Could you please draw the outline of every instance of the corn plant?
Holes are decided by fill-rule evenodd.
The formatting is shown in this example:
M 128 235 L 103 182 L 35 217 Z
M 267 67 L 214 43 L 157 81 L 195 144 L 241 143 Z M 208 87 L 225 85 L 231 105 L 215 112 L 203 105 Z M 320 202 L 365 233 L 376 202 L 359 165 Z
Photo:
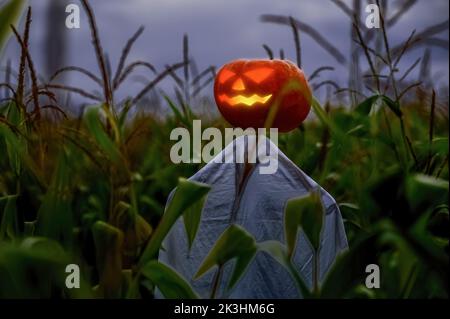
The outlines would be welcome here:
M 0 88 L 6 90 L 0 105 L 0 298 L 153 298 L 156 287 L 166 298 L 198 298 L 198 294 L 179 273 L 157 260 L 163 241 L 175 222 L 182 216 L 189 244 L 194 242 L 210 186 L 185 179 L 199 167 L 186 164 L 175 165 L 170 160 L 167 140 L 172 128 L 181 125 L 189 128 L 192 118 L 203 116 L 192 112 L 191 107 L 215 76 L 212 65 L 199 73 L 189 53 L 188 36 L 183 39 L 183 59 L 159 72 L 151 63 L 144 61 L 127 62 L 129 52 L 143 31 L 142 26 L 125 44 L 114 74 L 110 71 L 92 9 L 87 0 L 80 1 L 89 20 L 94 57 L 97 62 L 99 75 L 83 68 L 68 66 L 56 71 L 47 82 L 41 80 L 28 48 L 32 11 L 28 7 L 23 33 L 13 26 L 23 7 L 23 1 L 10 0 L 0 10 L 0 49 L 10 35 L 20 49 L 20 55 L 10 66 Z M 431 87 L 405 83 L 416 62 L 398 78 L 398 61 L 414 46 L 441 32 L 448 21 L 412 34 L 403 44 L 390 45 L 388 29 L 400 18 L 382 11 L 382 26 L 379 37 L 372 39 L 362 33 L 359 19 L 340 1 L 334 1 L 349 15 L 353 42 L 349 59 L 315 29 L 294 17 L 264 15 L 261 20 L 288 26 L 293 34 L 296 61 L 299 66 L 303 65 L 301 40 L 304 34 L 311 36 L 341 64 L 356 57 L 365 58 L 370 70 L 363 71 L 366 90 L 354 86 L 357 81 L 350 75 L 350 88 L 341 88 L 331 80 L 314 82 L 334 67 L 322 66 L 309 76 L 315 90 L 324 87 L 335 87 L 336 93 L 349 92 L 351 107 L 328 100 L 323 107 L 316 98 L 311 106 L 316 117 L 296 130 L 280 136 L 279 148 L 295 163 L 316 180 L 336 198 L 342 212 L 350 248 L 340 255 L 324 280 L 319 280 L 317 267 L 324 212 L 321 201 L 314 188 L 304 197 L 291 199 L 286 204 L 284 215 L 284 242 L 273 241 L 259 242 L 241 226 L 232 223 L 220 236 L 197 271 L 196 279 L 215 268 L 210 297 L 216 298 L 221 269 L 230 262 L 236 262 L 226 289 L 233 289 L 257 254 L 268 254 L 287 269 L 303 298 L 448 298 L 448 103 Z M 132 111 L 144 104 L 144 97 L 166 78 L 174 81 L 177 104 L 163 91 L 170 112 L 164 120 Z M 303 278 L 291 258 L 298 232 L 304 232 L 314 251 L 313 278 Z M 136 95 L 121 101 L 116 100 L 116 90 L 127 81 L 137 67 L 148 71 L 144 88 Z M 62 91 L 78 94 L 93 103 L 74 116 L 62 107 L 55 92 Z M 56 82 L 63 72 L 78 72 L 94 83 L 102 92 L 85 90 Z M 366 265 L 375 263 L 383 269 L 382 286 L 375 291 L 364 286 Z M 78 264 L 81 271 L 81 289 L 67 289 L 65 267 L 69 264 Z M 411 89 L 430 90 L 424 97 L 410 95 Z M 275 56 L 272 49 L 266 44 L 262 45 L 271 59 Z M 219 119 L 215 124 L 222 128 L 228 125 Z M 170 192 L 175 187 L 170 203 L 165 208 Z M 286 58 L 284 48 L 279 51 L 280 58 Z M 178 76 L 176 70 L 183 70 L 183 77 Z

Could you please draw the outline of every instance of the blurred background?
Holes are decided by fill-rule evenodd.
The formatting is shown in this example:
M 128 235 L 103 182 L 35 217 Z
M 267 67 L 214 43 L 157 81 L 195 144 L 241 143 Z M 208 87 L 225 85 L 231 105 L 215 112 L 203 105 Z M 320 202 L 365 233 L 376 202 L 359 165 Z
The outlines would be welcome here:
M 279 136 L 278 148 L 295 164 L 331 194 L 340 207 L 350 248 L 335 264 L 317 290 L 302 289 L 300 276 L 294 276 L 303 296 L 331 298 L 448 298 L 449 240 L 448 172 L 449 2 L 445 0 L 224 0 L 88 0 L 0 0 L 0 48 L 9 40 L 0 57 L 0 298 L 152 298 L 156 286 L 168 297 L 191 298 L 197 295 L 188 282 L 156 259 L 163 239 L 177 218 L 190 210 L 189 238 L 194 238 L 201 218 L 205 187 L 183 180 L 199 171 L 206 163 L 174 164 L 170 158 L 172 129 L 182 127 L 192 130 L 192 120 L 201 119 L 203 125 L 225 130 L 230 125 L 218 115 L 212 95 L 212 84 L 221 65 L 237 58 L 286 58 L 301 66 L 319 103 L 313 103 L 307 120 L 296 129 Z M 226 256 L 246 256 L 250 249 L 256 253 L 255 238 L 243 230 L 224 244 L 234 251 Z M 365 5 L 376 2 L 383 11 L 385 29 L 367 29 Z M 67 289 L 64 269 L 69 262 L 81 266 L 81 289 Z M 380 290 L 365 287 L 365 266 L 376 263 L 382 271 Z M 81 22 L 79 30 L 65 27 L 67 4 L 79 5 Z M 229 250 L 216 245 L 210 248 L 220 265 Z M 173 209 L 165 209 L 168 197 L 175 186 L 180 191 Z M 295 229 L 306 226 L 301 221 L 283 226 Z M 240 237 L 253 238 L 243 250 Z M 18 21 L 16 35 L 9 26 Z M 322 230 L 309 223 L 316 235 Z M 282 247 L 275 255 L 284 256 Z
M 183 61 L 183 34 L 189 35 L 189 56 L 192 68 L 199 70 L 212 66 L 218 67 L 231 60 L 239 58 L 267 58 L 263 45 L 270 47 L 275 57 L 279 57 L 281 49 L 288 60 L 296 61 L 296 56 L 292 32 L 289 26 L 276 24 L 264 21 L 264 14 L 290 16 L 307 25 L 338 52 L 334 57 L 308 32 L 300 32 L 302 67 L 307 75 L 311 75 L 319 66 L 332 66 L 334 70 L 326 72 L 327 79 L 335 82 L 341 88 L 351 87 L 363 89 L 361 74 L 369 66 L 351 53 L 355 50 L 362 50 L 351 40 L 356 38 L 347 9 L 355 10 L 363 24 L 366 18 L 365 5 L 374 1 L 354 0 L 321 1 L 307 0 L 225 0 L 151 0 L 94 0 L 91 4 L 94 10 L 104 51 L 113 70 L 117 66 L 121 51 L 127 40 L 141 25 L 146 28 L 135 44 L 129 56 L 130 61 L 137 60 L 146 61 L 155 66 L 158 71 L 164 69 L 165 65 Z M 380 2 L 388 13 L 389 40 L 393 46 L 403 44 L 414 29 L 416 37 L 429 30 L 427 37 L 412 46 L 398 64 L 400 70 L 406 70 L 420 58 L 419 62 L 409 75 L 409 83 L 420 81 L 448 93 L 449 77 L 448 40 L 449 36 L 448 28 L 449 2 L 445 0 L 394 0 Z M 63 0 L 32 0 L 28 3 L 33 6 L 33 25 L 30 36 L 30 49 L 39 74 L 46 80 L 58 69 L 64 66 L 80 66 L 96 74 L 98 70 L 90 38 L 90 31 L 85 12 L 80 9 L 81 21 L 80 29 L 65 28 L 66 4 L 79 2 Z M 136 94 L 142 87 L 149 70 L 144 68 L 137 69 L 137 75 L 129 78 L 116 93 L 119 100 Z M 68 72 L 58 77 L 57 83 L 65 83 L 92 91 L 92 83 L 81 74 Z M 16 41 L 10 41 L 1 61 L 3 70 L 10 59 L 21 53 Z M 363 25 L 364 37 L 382 37 L 378 29 L 367 30 Z M 158 85 L 170 93 L 174 84 L 172 79 L 168 78 Z M 326 94 L 327 86 L 321 86 L 315 94 L 321 98 Z M 207 98 L 212 96 L 211 81 L 203 91 Z M 78 104 L 88 101 L 74 94 L 71 99 Z M 13 68 L 19 67 L 13 58 Z M 357 72 L 353 79 L 350 74 Z

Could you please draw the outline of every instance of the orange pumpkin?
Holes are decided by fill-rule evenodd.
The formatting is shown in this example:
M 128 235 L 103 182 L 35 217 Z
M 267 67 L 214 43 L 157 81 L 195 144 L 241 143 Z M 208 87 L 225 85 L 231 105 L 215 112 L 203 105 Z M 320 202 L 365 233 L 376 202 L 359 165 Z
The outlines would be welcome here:
M 282 132 L 287 132 L 294 129 L 300 125 L 309 113 L 312 96 L 306 79 L 302 71 L 291 62 L 284 60 L 235 60 L 223 66 L 217 74 L 214 85 L 214 96 L 220 112 L 229 123 L 236 127 L 249 128 L 264 128 L 271 107 L 278 107 L 271 126 Z

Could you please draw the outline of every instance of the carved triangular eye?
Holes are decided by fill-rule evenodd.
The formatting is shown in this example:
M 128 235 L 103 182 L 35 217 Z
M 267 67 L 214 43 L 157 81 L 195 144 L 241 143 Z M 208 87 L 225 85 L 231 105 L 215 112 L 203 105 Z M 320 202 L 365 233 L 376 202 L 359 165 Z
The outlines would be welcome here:
M 218 79 L 219 83 L 223 84 L 224 83 L 229 79 L 235 75 L 235 73 L 226 69 L 223 69 L 220 74 Z
M 269 77 L 273 71 L 273 69 L 267 68 L 259 68 L 257 69 L 245 72 L 244 75 L 253 81 L 257 83 L 260 83 Z
M 232 89 L 237 91 L 241 91 L 245 90 L 245 85 L 241 78 L 239 78 L 233 83 L 232 88 Z

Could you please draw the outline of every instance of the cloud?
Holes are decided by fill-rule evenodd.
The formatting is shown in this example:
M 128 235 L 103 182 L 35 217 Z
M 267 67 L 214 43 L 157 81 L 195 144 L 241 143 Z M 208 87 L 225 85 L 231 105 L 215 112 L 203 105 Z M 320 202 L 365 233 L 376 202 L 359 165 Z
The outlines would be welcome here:
M 303 0 L 113 0 L 91 2 L 95 12 L 103 46 L 115 68 L 124 44 L 140 25 L 145 25 L 144 34 L 139 38 L 130 54 L 128 62 L 137 59 L 153 63 L 160 71 L 165 65 L 180 61 L 182 57 L 182 38 L 185 33 L 189 35 L 191 56 L 195 59 L 200 69 L 213 65 L 219 66 L 235 58 L 250 58 L 265 57 L 265 51 L 261 48 L 264 43 L 270 46 L 277 56 L 281 47 L 288 58 L 295 60 L 294 46 L 291 30 L 285 26 L 280 26 L 261 22 L 259 18 L 262 13 L 291 15 L 315 28 L 348 57 L 351 25 L 348 17 L 335 5 L 330 1 Z M 419 0 L 417 5 L 407 12 L 401 20 L 390 30 L 389 39 L 394 45 L 403 42 L 413 29 L 421 30 L 431 24 L 448 19 L 448 0 L 433 1 Z M 85 15 L 82 14 L 82 29 L 67 31 L 67 37 L 69 48 L 68 64 L 83 66 L 96 73 L 98 69 L 90 38 L 90 33 Z M 348 67 L 338 66 L 333 58 L 305 34 L 300 33 L 305 73 L 310 73 L 319 66 L 328 65 L 337 66 L 336 72 L 326 74 L 331 78 L 346 82 Z M 42 40 L 45 23 L 44 7 L 48 1 L 35 1 L 31 4 L 37 7 L 33 21 L 36 29 L 42 31 L 32 33 L 31 51 L 37 55 L 43 55 Z M 444 79 L 448 79 L 448 52 L 440 49 L 433 52 L 433 61 L 447 67 Z M 90 86 L 82 76 L 72 75 L 69 79 L 72 85 L 77 85 L 90 89 Z M 411 64 L 424 50 L 418 49 L 407 56 L 405 64 Z M 138 89 L 136 83 L 130 83 L 119 94 L 130 94 Z M 167 81 L 165 86 L 170 89 L 174 83 Z M 144 70 L 139 73 L 149 78 L 149 73 Z M 440 36 L 448 38 L 448 32 Z M 36 61 L 43 60 L 39 56 Z

